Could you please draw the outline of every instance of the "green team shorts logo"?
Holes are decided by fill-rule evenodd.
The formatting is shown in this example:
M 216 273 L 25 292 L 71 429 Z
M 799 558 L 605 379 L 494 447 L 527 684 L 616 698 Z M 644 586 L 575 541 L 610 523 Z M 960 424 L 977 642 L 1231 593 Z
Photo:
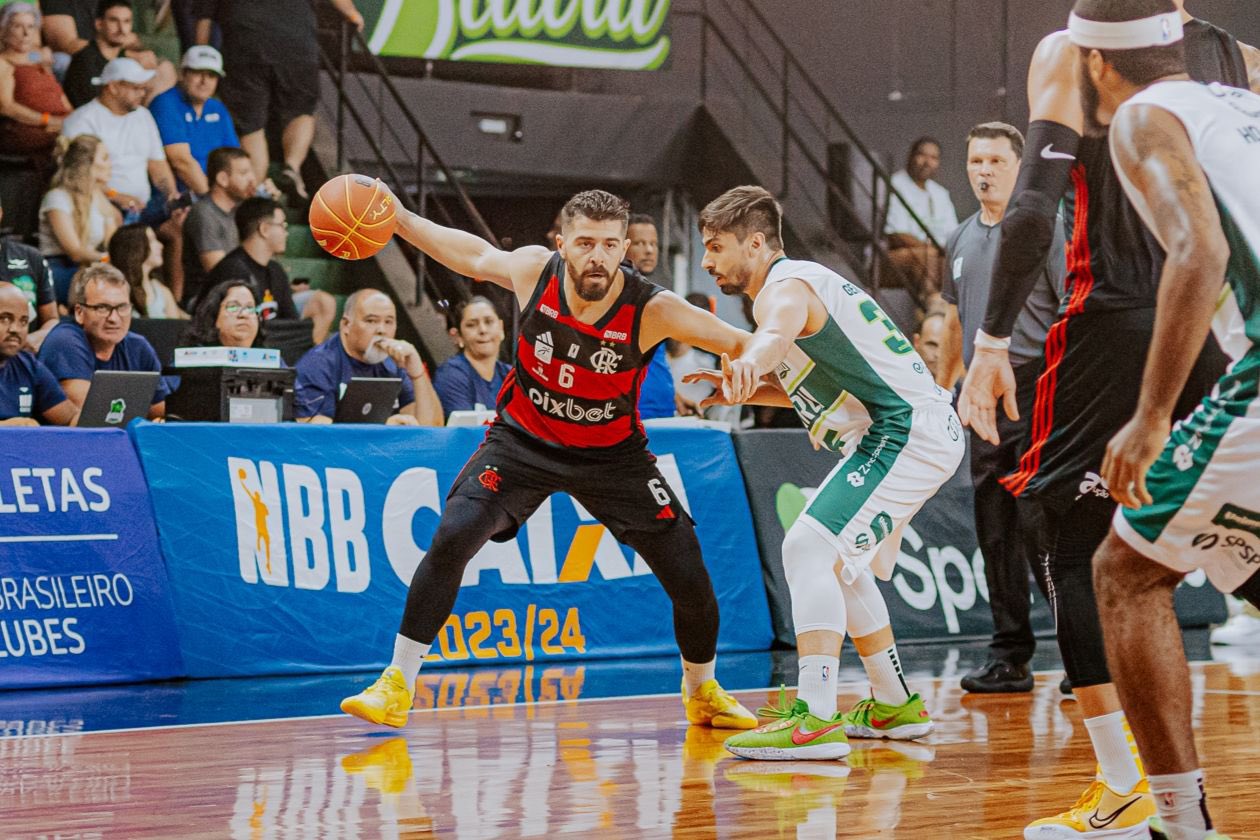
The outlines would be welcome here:
M 1260 513 L 1227 503 L 1223 505 L 1212 521 L 1215 525 L 1228 529 L 1245 531 L 1260 538 Z

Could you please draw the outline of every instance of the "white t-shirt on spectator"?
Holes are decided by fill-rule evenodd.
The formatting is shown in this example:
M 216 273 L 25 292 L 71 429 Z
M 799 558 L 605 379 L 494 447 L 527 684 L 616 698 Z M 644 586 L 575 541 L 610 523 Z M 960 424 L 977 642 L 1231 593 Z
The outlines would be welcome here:
M 141 107 L 123 116 L 116 115 L 103 105 L 97 98 L 70 113 L 63 123 L 63 134 L 70 139 L 83 134 L 95 135 L 104 142 L 110 154 L 112 169 L 109 188 L 135 197 L 144 205 L 150 200 L 151 188 L 147 168 L 149 161 L 165 161 L 165 153 L 156 123 L 147 108 Z
M 896 173 L 891 177 L 892 185 L 942 246 L 950 234 L 959 224 L 955 209 L 948 191 L 940 184 L 932 180 L 926 181 L 926 188 L 920 188 L 904 170 Z M 886 234 L 902 233 L 924 240 L 923 231 L 896 197 L 890 195 L 885 230 Z
M 49 216 L 49 210 L 59 210 L 67 214 L 73 222 L 75 212 L 73 198 L 66 190 L 57 187 L 45 194 L 39 209 L 39 228 L 38 235 L 40 252 L 45 256 L 57 256 L 65 254 L 65 249 L 55 235 Z M 106 215 L 94 200 L 89 211 L 89 225 L 87 241 L 82 243 L 85 247 L 102 250 L 106 226 Z

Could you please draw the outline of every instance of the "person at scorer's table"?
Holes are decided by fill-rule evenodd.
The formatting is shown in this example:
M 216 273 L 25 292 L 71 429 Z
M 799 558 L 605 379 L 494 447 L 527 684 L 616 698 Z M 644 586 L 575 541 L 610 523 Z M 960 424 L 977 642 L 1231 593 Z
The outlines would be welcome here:
M 386 421 L 388 425 L 441 426 L 444 421 L 441 404 L 417 350 L 411 343 L 395 338 L 397 322 L 395 306 L 388 296 L 378 290 L 364 289 L 352 294 L 346 302 L 338 333 L 306 353 L 296 365 L 294 412 L 296 421 L 320 424 L 332 423 L 337 403 L 352 377 L 399 378 L 402 384 L 398 399 L 397 412 Z

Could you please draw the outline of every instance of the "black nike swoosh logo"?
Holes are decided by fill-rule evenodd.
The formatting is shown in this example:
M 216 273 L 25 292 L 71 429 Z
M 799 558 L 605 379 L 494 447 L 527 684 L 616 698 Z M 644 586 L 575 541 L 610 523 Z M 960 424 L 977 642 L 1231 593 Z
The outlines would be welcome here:
M 1099 820 L 1097 811 L 1089 817 L 1088 821 L 1091 827 L 1095 829 L 1103 829 L 1109 826 L 1132 805 L 1140 801 L 1141 797 L 1139 796 L 1132 799 L 1116 810 L 1111 814 Z

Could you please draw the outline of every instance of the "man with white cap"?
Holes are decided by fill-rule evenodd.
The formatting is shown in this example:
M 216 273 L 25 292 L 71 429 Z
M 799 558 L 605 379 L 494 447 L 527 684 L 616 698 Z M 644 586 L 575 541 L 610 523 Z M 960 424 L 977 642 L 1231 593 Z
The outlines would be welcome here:
M 142 104 L 148 84 L 155 74 L 130 58 L 122 57 L 111 60 L 94 83 L 100 88 L 97 98 L 72 112 L 64 122 L 63 133 L 68 139 L 86 133 L 99 137 L 109 150 L 113 165 L 106 195 L 125 212 L 150 225 L 160 224 L 168 215 L 165 201 L 177 197 L 176 181 L 165 154 L 160 136 L 152 115 Z
M 179 84 L 154 99 L 149 107 L 159 131 L 167 159 L 182 184 L 198 195 L 204 195 L 210 188 L 206 173 L 208 158 L 211 151 L 223 147 L 239 147 L 240 143 L 231 117 L 226 107 L 215 95 L 220 80 L 224 75 L 222 55 L 214 48 L 206 44 L 189 48 L 182 58 Z

